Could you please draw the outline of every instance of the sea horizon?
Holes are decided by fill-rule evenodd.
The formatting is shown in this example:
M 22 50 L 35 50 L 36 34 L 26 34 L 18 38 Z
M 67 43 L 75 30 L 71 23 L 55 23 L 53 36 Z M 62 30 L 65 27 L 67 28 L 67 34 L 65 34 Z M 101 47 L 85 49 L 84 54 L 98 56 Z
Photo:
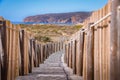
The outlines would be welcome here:
M 38 22 L 18 22 L 12 21 L 13 24 L 23 24 L 30 25 L 41 24 L 41 25 L 44 24 L 42 25 L 49 24 L 57 25 L 66 26 L 71 26 L 76 24 L 74 23 L 54 23 L 56 22 L 52 23 L 48 23 Z

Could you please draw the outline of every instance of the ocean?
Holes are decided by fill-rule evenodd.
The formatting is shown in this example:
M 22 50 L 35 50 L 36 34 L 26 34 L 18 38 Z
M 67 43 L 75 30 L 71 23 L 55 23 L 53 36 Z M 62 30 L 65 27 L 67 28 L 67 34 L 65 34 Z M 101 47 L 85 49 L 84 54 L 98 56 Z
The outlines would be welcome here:
M 33 24 L 52 24 L 65 26 L 71 26 L 76 24 L 70 23 L 46 23 L 34 22 L 11 22 L 14 24 L 28 24 L 26 25 Z

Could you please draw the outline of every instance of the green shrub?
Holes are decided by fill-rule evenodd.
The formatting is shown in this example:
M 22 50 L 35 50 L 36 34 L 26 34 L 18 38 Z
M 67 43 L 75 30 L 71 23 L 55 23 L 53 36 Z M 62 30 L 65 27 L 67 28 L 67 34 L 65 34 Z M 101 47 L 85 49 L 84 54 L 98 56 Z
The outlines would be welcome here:
M 50 37 L 44 36 L 35 36 L 35 39 L 41 42 L 51 42 L 51 41 Z
M 75 25 L 74 27 L 77 29 L 79 29 L 83 27 L 82 25 Z

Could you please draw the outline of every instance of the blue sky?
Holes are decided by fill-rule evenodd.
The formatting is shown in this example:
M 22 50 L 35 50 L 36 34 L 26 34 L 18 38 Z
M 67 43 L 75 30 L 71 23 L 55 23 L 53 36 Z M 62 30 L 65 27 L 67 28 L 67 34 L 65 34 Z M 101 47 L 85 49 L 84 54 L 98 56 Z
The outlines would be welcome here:
M 0 0 L 0 16 L 2 16 L 6 19 L 13 21 L 21 21 L 27 16 L 42 14 L 51 13 L 62 13 L 69 12 L 84 11 L 91 11 L 96 10 L 100 8 L 106 4 L 107 2 L 107 0 Z

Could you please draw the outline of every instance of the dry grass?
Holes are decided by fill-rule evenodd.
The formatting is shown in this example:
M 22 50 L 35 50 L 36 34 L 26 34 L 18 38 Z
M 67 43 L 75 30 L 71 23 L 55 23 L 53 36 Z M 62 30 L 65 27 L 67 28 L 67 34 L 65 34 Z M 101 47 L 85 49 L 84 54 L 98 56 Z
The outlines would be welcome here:
M 66 26 L 54 25 L 48 24 L 50 25 L 21 25 L 22 28 L 24 28 L 29 31 L 35 34 L 35 38 L 40 41 L 43 42 L 51 42 L 59 40 L 60 38 L 64 36 L 65 37 L 67 38 L 79 30 L 82 26 L 77 26 L 79 25 L 75 26 Z

